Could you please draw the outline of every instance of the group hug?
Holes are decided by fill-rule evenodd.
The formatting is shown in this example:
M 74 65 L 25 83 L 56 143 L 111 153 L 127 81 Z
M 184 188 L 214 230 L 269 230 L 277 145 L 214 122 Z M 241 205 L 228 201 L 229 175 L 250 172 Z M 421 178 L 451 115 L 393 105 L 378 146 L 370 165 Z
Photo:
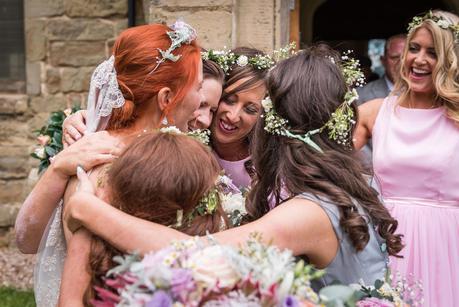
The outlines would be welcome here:
M 205 50 L 199 46 L 195 30 L 181 20 L 170 26 L 153 24 L 129 28 L 121 33 L 114 44 L 112 56 L 98 66 L 92 75 L 86 110 L 77 112 L 66 119 L 63 128 L 64 149 L 56 155 L 21 207 L 15 226 L 17 245 L 23 253 L 38 253 L 34 284 L 37 306 L 88 306 L 99 300 L 108 274 L 117 264 L 116 257 L 133 253 L 141 256 L 162 250 L 174 242 L 199 237 L 201 241 L 214 240 L 220 244 L 238 247 L 257 233 L 263 242 L 291 252 L 294 257 L 325 271 L 315 282 L 314 290 L 336 283 L 373 285 L 376 280 L 391 276 L 422 285 L 422 306 L 455 306 L 459 301 L 459 40 L 459 18 L 450 12 L 434 11 L 414 18 L 408 27 L 407 42 L 401 58 L 400 77 L 388 97 L 369 101 L 358 106 L 355 86 L 362 82 L 357 62 L 321 43 L 293 53 L 288 47 L 272 56 L 256 49 L 242 46 L 229 50 Z M 219 193 L 228 186 L 245 196 L 245 216 L 237 223 L 231 221 Z M 361 160 L 360 149 L 372 140 L 374 173 L 369 174 Z M 144 306 L 170 306 L 153 303 Z

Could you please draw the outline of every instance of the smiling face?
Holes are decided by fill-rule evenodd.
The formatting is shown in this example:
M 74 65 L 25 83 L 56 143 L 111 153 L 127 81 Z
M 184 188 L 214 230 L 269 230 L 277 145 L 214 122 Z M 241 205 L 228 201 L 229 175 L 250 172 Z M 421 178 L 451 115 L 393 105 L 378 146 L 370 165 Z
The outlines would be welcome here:
M 234 93 L 234 94 L 225 98 L 225 93 L 230 92 L 246 82 L 250 78 L 243 78 L 225 89 L 224 93 L 213 122 L 212 121 L 211 130 L 215 145 L 224 144 L 239 144 L 244 143 L 248 135 L 252 130 L 261 112 L 262 108 L 261 101 L 264 97 L 266 93 L 266 87 L 262 81 L 259 82 L 249 89 Z
M 198 115 L 197 118 L 189 123 L 189 127 L 191 130 L 202 129 L 208 129 L 217 110 L 222 93 L 222 86 L 221 82 L 211 78 L 207 78 L 203 80 L 202 88 L 202 92 L 204 99 L 201 103 L 197 112 Z
M 425 28 L 421 28 L 416 31 L 408 45 L 408 49 L 404 63 L 404 70 L 409 83 L 410 88 L 412 92 L 417 93 L 429 94 L 434 93 L 435 90 L 432 76 L 432 72 L 436 66 L 437 62 L 437 55 L 434 46 L 432 34 Z

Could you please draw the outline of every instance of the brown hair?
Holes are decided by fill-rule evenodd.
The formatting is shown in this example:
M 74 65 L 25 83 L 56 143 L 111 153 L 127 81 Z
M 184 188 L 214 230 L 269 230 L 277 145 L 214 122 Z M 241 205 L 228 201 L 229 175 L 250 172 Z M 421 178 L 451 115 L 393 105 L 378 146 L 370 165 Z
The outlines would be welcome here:
M 181 55 L 180 59 L 175 62 L 167 60 L 159 65 L 155 71 L 157 57 L 161 57 L 159 50 L 167 50 L 170 46 L 171 42 L 167 32 L 172 30 L 164 24 L 152 24 L 129 28 L 121 33 L 114 44 L 113 51 L 115 58 L 114 66 L 117 73 L 117 80 L 121 91 L 126 101 L 122 107 L 113 109 L 108 125 L 106 130 L 112 130 L 129 127 L 135 120 L 142 106 L 152 100 L 162 87 L 169 87 L 175 94 L 172 102 L 163 115 L 170 114 L 183 99 L 197 77 L 200 58 L 200 49 L 195 40 L 188 44 L 184 44 L 172 52 L 176 55 Z
M 217 81 L 222 84 L 224 83 L 225 78 L 225 74 L 223 70 L 218 64 L 211 60 L 203 60 L 203 78 L 206 79 L 213 79 Z
M 338 207 L 340 212 L 340 225 L 358 252 L 363 250 L 369 240 L 368 223 L 364 217 L 368 215 L 382 237 L 386 240 L 389 254 L 396 255 L 402 249 L 401 236 L 393 234 L 397 227 L 397 222 L 378 199 L 377 192 L 370 187 L 362 175 L 364 171 L 355 154 L 355 150 L 341 145 L 330 139 L 326 130 L 311 137 L 322 150 L 321 154 L 300 140 L 267 133 L 264 129 L 264 120 L 259 120 L 256 126 L 253 147 L 253 158 L 256 175 L 254 186 L 249 194 L 248 211 L 252 218 L 256 219 L 267 213 L 270 209 L 268 201 L 270 195 L 274 195 L 277 206 L 280 202 L 281 191 L 285 189 L 292 195 L 309 193 L 323 199 L 328 199 Z M 287 119 L 292 132 L 302 133 L 322 127 L 328 120 L 339 105 L 343 102 L 347 87 L 339 67 L 330 60 L 330 56 L 339 61 L 338 55 L 327 46 L 321 45 L 305 50 L 290 58 L 279 63 L 270 72 L 267 79 L 268 89 L 275 110 L 282 118 Z M 358 212 L 355 201 L 364 209 L 365 215 Z M 354 106 L 354 115 L 358 113 Z
M 169 133 L 152 133 L 143 135 L 134 140 L 121 156 L 113 163 L 108 173 L 108 187 L 111 194 L 111 204 L 122 211 L 139 218 L 164 225 L 175 225 L 177 221 L 177 210 L 183 210 L 184 217 L 191 212 L 198 204 L 202 197 L 213 187 L 221 169 L 209 148 L 198 141 L 188 136 Z M 92 286 L 97 285 L 102 286 L 101 279 L 113 265 L 112 257 L 121 253 L 99 237 L 93 235 L 89 264 L 92 277 L 91 288 L 87 292 L 88 299 L 93 297 Z M 204 235 L 208 232 L 213 233 L 219 231 L 222 221 L 226 222 L 226 218 L 220 205 L 213 215 L 195 216 L 190 224 L 185 224 L 177 229 L 191 235 Z

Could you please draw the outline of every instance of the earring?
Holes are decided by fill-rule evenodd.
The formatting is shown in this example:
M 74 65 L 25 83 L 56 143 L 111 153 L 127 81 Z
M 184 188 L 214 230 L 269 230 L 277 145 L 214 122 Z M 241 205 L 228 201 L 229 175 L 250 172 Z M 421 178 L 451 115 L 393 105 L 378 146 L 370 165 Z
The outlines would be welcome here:
M 169 124 L 166 116 L 162 119 L 161 123 L 162 125 L 167 126 Z

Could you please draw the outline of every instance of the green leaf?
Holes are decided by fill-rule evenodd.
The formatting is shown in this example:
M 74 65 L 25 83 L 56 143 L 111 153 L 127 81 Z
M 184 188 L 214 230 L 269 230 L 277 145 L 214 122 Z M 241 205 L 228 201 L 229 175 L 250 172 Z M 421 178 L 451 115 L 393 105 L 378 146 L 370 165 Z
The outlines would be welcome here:
M 384 282 L 378 279 L 378 280 L 375 281 L 374 285 L 376 289 L 379 289 L 383 286 Z
M 45 151 L 48 155 L 48 156 L 52 157 L 52 156 L 56 155 L 56 150 L 53 148 L 49 146 L 45 146 Z

